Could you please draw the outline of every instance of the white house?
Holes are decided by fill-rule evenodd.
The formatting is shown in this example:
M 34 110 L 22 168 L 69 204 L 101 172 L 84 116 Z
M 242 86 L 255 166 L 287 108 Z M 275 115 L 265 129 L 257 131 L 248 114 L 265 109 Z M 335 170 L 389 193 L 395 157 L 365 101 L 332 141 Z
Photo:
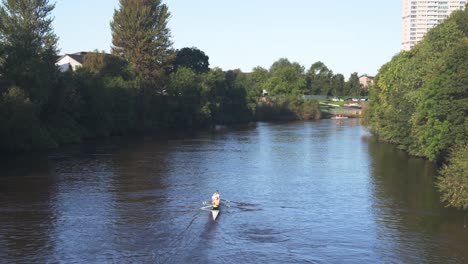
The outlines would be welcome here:
M 368 89 L 368 87 L 374 84 L 374 78 L 373 76 L 363 75 L 359 77 L 359 81 L 362 88 L 367 89 Z
M 66 54 L 60 57 L 55 64 L 58 66 L 60 71 L 63 72 L 70 70 L 70 69 L 74 71 L 78 68 L 82 66 L 84 62 L 84 56 L 88 53 L 86 52 L 77 52 L 79 53 L 67 54 Z

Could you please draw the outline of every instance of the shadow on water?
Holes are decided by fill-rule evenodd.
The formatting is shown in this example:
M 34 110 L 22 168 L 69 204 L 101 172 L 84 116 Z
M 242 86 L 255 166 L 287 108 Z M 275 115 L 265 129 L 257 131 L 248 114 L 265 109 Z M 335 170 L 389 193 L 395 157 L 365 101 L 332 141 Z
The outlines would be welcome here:
M 382 248 L 393 249 L 386 252 L 393 252 L 392 256 L 383 254 L 382 259 L 391 262 L 416 263 L 439 263 L 448 262 L 461 263 L 468 258 L 466 247 L 468 243 L 468 231 L 465 223 L 467 214 L 453 209 L 446 208 L 441 204 L 439 195 L 436 190 L 434 184 L 436 173 L 436 166 L 432 163 L 423 159 L 412 157 L 392 145 L 369 139 L 369 152 L 372 162 L 373 214 L 379 224 L 377 232 Z M 441 243 L 447 245 L 441 247 Z
M 206 222 L 205 227 L 203 231 L 200 235 L 202 239 L 206 240 L 208 242 L 215 242 L 216 236 L 219 230 L 219 222 L 222 221 L 222 217 L 223 213 L 222 212 L 217 216 L 216 220 L 213 220 L 211 213 L 212 212 L 208 212 L 208 219 Z
M 12 259 L 21 262 L 26 262 L 30 261 L 30 256 L 36 255 L 39 252 L 43 253 L 35 259 L 38 261 L 47 261 L 43 256 L 53 254 L 55 248 L 57 244 L 53 239 L 49 239 L 57 218 L 50 209 L 50 205 L 54 200 L 56 179 L 50 176 L 50 170 L 47 157 L 36 153 L 12 156 L 1 156 L 0 162 L 0 259 L 7 262 Z
M 171 256 L 167 261 L 174 263 L 211 263 L 214 259 L 218 257 L 217 250 L 217 246 L 221 241 L 221 231 L 220 222 L 222 218 L 222 213 L 219 214 L 216 220 L 212 220 L 211 210 L 204 210 L 195 216 L 190 225 L 186 230 L 191 233 L 185 236 L 185 238 L 190 240 L 190 247 L 182 253 Z M 193 236 L 193 232 L 198 233 L 198 236 Z

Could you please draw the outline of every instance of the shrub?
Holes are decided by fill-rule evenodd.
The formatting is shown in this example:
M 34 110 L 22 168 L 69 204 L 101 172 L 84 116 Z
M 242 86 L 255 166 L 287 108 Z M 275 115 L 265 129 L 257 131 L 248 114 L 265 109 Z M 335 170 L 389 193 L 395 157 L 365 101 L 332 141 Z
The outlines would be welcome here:
M 464 145 L 463 147 L 459 147 L 452 151 L 449 157 L 448 163 L 441 168 L 440 172 L 440 176 L 438 177 L 437 186 L 441 194 L 441 200 L 450 206 L 465 210 L 468 209 L 468 145 Z

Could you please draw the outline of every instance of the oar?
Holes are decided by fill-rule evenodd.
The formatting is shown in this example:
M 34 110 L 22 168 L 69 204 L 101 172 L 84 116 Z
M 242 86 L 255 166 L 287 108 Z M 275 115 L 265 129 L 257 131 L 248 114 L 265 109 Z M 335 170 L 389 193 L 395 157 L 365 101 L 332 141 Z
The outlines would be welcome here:
M 220 199 L 223 201 L 230 203 L 230 202 L 237 203 L 241 203 L 239 202 L 238 202 L 230 200 L 224 199 Z
M 203 210 L 207 209 L 213 206 L 209 205 L 208 206 L 204 206 L 199 209 Z
M 232 207 L 230 206 L 230 202 L 232 201 L 225 199 L 220 199 L 223 201 L 227 203 L 223 203 L 224 206 L 228 208 Z
M 256 206 L 255 204 L 251 204 L 243 202 L 239 202 L 230 200 L 222 199 L 222 200 L 230 203 L 232 203 L 230 202 L 235 203 L 239 206 Z

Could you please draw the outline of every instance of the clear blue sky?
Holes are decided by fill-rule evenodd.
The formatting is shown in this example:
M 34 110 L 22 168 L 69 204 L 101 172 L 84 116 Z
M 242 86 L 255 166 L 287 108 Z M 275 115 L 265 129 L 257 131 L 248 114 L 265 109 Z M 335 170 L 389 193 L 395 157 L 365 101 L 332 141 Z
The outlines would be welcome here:
M 279 58 L 287 58 L 302 65 L 307 69 L 316 61 L 322 61 L 335 73 L 343 73 L 347 79 L 352 72 L 375 75 L 380 67 L 391 59 L 400 49 L 401 13 L 401 1 L 393 0 L 337 0 L 333 1 L 321 0 L 293 0 L 289 1 L 271 0 L 242 0 L 238 1 L 204 0 L 199 1 L 187 0 L 166 0 L 171 16 L 169 24 L 175 48 L 197 47 L 210 57 L 210 67 L 220 67 L 225 70 L 238 68 L 247 73 L 257 66 L 268 68 Z M 119 0 L 57 0 L 54 12 L 54 29 L 59 38 L 60 54 L 80 51 L 101 50 L 109 51 L 111 44 L 110 22 L 115 8 L 119 5 Z

